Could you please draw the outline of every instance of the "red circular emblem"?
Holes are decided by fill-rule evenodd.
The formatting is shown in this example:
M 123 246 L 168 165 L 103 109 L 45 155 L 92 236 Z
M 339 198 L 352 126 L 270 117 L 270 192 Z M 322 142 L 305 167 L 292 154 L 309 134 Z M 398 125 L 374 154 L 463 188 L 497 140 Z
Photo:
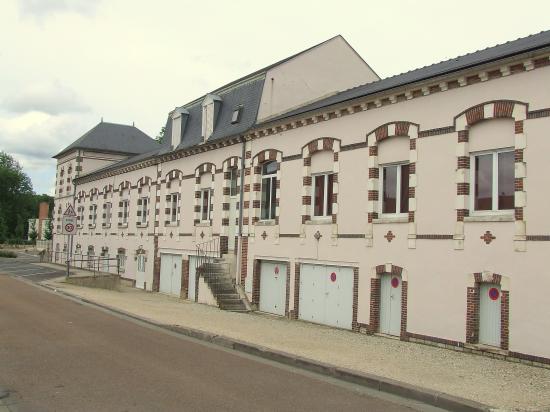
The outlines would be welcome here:
M 496 300 L 499 298 L 499 294 L 500 294 L 498 289 L 493 287 L 489 289 L 488 294 L 491 300 L 495 301 Z
M 332 272 L 330 276 L 331 281 L 334 282 L 335 282 L 337 277 L 336 278 L 336 273 L 334 272 Z
M 277 276 L 279 273 L 279 268 L 277 265 L 274 270 L 274 272 Z
M 397 277 L 393 277 L 391 280 L 391 284 L 393 288 L 397 288 L 399 285 L 399 279 Z

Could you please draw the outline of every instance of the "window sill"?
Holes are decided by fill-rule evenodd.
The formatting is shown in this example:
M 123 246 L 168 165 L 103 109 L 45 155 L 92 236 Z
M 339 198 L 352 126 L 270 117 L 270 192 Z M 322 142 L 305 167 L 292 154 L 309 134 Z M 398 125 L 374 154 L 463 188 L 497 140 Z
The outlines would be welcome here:
M 317 217 L 313 218 L 310 220 L 305 222 L 306 225 L 325 225 L 332 224 L 332 217 L 330 216 L 328 217 Z
M 128 224 L 126 223 L 119 223 L 118 226 L 118 228 L 127 228 L 128 226 Z
M 170 222 L 165 224 L 165 227 L 176 227 L 180 224 L 177 222 Z M 143 226 L 145 227 L 148 225 Z
M 210 222 L 200 222 L 194 225 L 197 227 L 209 227 L 211 226 Z
M 96 225 L 94 224 L 89 224 L 88 227 L 90 229 L 95 229 Z
M 107 229 L 109 229 L 111 226 L 111 224 L 102 224 L 102 228 Z
M 464 217 L 464 222 L 512 222 L 515 220 L 513 211 L 511 212 L 499 212 L 479 214 L 475 214 L 471 216 Z
M 276 221 L 274 220 L 260 220 L 255 223 L 256 226 L 274 226 L 276 225 Z
M 373 219 L 373 224 L 378 224 L 397 223 L 408 223 L 408 216 L 383 216 L 376 219 Z
M 136 227 L 141 228 L 146 228 L 148 227 L 148 223 L 138 223 L 137 222 Z

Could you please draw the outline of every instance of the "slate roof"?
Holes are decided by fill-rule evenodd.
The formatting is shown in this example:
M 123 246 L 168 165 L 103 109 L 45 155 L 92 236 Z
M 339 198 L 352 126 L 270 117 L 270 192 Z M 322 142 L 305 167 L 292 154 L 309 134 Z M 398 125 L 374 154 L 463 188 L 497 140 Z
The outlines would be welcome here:
M 58 158 L 64 154 L 74 149 L 84 149 L 127 154 L 139 154 L 159 148 L 159 144 L 153 139 L 139 129 L 134 126 L 124 125 L 106 122 L 100 122 L 94 127 L 74 142 L 53 157 Z
M 440 76 L 516 55 L 526 53 L 550 46 L 550 30 L 539 33 L 474 52 L 407 72 L 391 77 L 352 88 L 291 111 L 263 123 L 268 123 L 326 107 L 365 96 L 376 94 L 384 91 Z

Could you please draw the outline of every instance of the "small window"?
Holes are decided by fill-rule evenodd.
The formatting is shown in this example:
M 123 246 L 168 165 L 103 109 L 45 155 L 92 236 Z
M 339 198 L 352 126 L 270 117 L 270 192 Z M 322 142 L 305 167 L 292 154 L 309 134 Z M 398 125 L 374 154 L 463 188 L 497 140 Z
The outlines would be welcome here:
M 471 188 L 473 186 L 472 207 L 475 212 L 490 211 L 509 210 L 514 209 L 514 151 L 509 150 L 505 150 L 473 154 L 471 157 L 472 166 L 471 179 Z
M 121 211 L 120 213 L 121 221 L 123 224 L 127 224 L 128 223 L 129 209 L 129 201 L 127 200 L 123 200 L 121 203 Z
M 381 206 L 382 214 L 404 214 L 408 212 L 409 204 L 409 164 L 395 164 L 380 167 L 382 176 L 381 183 Z
M 236 196 L 238 193 L 238 169 L 236 168 L 232 168 L 229 170 L 230 176 L 230 196 Z
M 277 162 L 273 161 L 265 163 L 262 167 L 261 201 L 261 220 L 273 220 L 276 216 L 276 182 Z
M 240 120 L 241 115 L 242 107 L 238 107 L 233 110 L 232 118 L 231 123 L 234 124 L 238 123 Z
M 140 208 L 138 218 L 138 222 L 142 224 L 146 224 L 147 222 L 148 201 L 148 197 L 144 197 L 140 199 L 141 201 L 139 207 Z
M 145 272 L 145 255 L 141 254 L 140 253 L 137 257 L 137 268 L 138 272 Z
M 125 271 L 126 256 L 124 248 L 119 248 L 117 252 L 117 260 L 119 273 L 124 273 Z
M 325 174 L 313 175 L 314 183 L 314 197 L 313 195 L 314 203 L 314 216 L 319 217 L 332 216 L 333 181 L 334 179 L 334 174 L 330 174 Z
M 112 208 L 112 204 L 108 202 L 104 204 L 104 215 L 103 213 L 104 223 L 106 225 L 110 225 L 111 221 Z
M 209 221 L 210 217 L 211 205 L 211 189 L 203 189 L 201 192 L 201 221 L 205 222 Z
M 96 204 L 92 204 L 90 207 L 90 214 L 89 218 L 91 226 L 96 224 L 97 216 L 97 206 Z
M 178 202 L 179 194 L 177 193 L 173 193 L 168 196 L 169 201 L 169 206 L 168 204 L 169 212 L 169 220 L 172 224 L 173 223 L 177 222 L 177 216 Z

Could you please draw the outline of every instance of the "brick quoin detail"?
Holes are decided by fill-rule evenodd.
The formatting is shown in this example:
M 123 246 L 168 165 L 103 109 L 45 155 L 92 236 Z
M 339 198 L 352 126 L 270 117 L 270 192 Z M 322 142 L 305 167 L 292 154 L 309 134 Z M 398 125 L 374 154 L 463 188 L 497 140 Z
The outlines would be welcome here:
M 241 260 L 241 271 L 240 275 L 241 285 L 244 285 L 247 275 L 248 252 L 248 237 L 242 237 L 242 242 L 241 240 L 242 245 Z
M 182 270 L 181 289 L 180 298 L 186 299 L 188 298 L 188 294 L 189 272 L 189 260 L 183 260 L 182 263 Z
M 261 264 L 261 260 L 255 259 L 253 262 L 253 272 L 252 295 L 252 299 L 251 304 L 258 306 L 260 301 L 260 285 L 261 277 L 260 279 Z
M 295 267 L 294 292 L 293 300 L 294 302 L 294 310 L 291 312 L 290 317 L 295 320 L 299 318 L 299 300 L 300 278 L 300 264 L 296 262 Z
M 158 252 L 158 235 L 155 235 L 154 238 L 153 267 L 153 291 L 157 292 L 159 291 L 160 279 L 160 267 L 161 261 L 160 256 Z

